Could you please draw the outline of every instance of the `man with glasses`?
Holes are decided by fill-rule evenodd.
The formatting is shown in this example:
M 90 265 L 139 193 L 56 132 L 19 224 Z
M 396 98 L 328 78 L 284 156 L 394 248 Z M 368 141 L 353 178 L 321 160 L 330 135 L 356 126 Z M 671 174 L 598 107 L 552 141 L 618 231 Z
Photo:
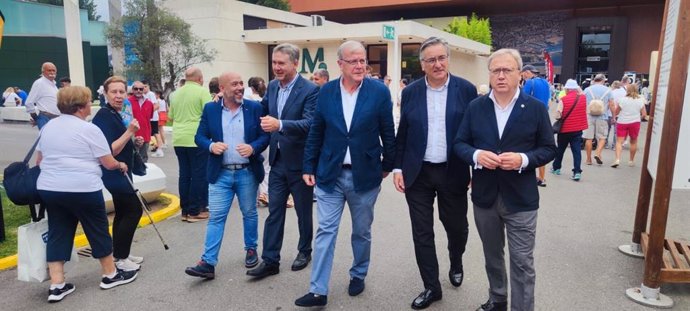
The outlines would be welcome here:
M 416 80 L 402 91 L 401 117 L 396 140 L 396 153 L 394 175 L 394 185 L 399 192 L 404 193 L 409 208 L 417 263 L 425 289 L 412 302 L 412 309 L 423 309 L 442 298 L 442 289 L 439 280 L 439 267 L 434 239 L 434 201 L 437 196 L 439 217 L 446 231 L 450 261 L 449 280 L 453 286 L 458 287 L 463 283 L 463 272 L 462 256 L 465 250 L 468 234 L 467 207 L 467 191 L 470 179 L 469 165 L 452 152 L 453 141 L 469 103 L 477 97 L 476 88 L 468 81 L 448 73 L 450 50 L 446 41 L 432 36 L 420 45 L 420 62 L 426 78 Z
M 359 41 L 347 41 L 338 48 L 337 54 L 341 77 L 328 83 L 321 88 L 314 117 L 304 151 L 304 182 L 310 186 L 316 185 L 318 223 L 309 293 L 295 301 L 296 306 L 324 306 L 327 302 L 328 288 L 339 226 L 345 203 L 349 206 L 352 223 L 351 241 L 354 260 L 349 272 L 350 278 L 348 294 L 353 297 L 363 292 L 370 259 L 371 239 L 371 225 L 373 221 L 374 204 L 380 191 L 380 184 L 393 168 L 394 142 L 394 127 L 390 92 L 384 84 L 365 77 L 367 61 L 365 47 Z
M 318 87 L 296 73 L 300 53 L 298 47 L 292 44 L 284 43 L 275 47 L 272 54 L 272 70 L 276 78 L 270 82 L 265 96 L 262 101 L 265 116 L 261 118 L 261 128 L 271 135 L 270 141 L 269 160 L 271 167 L 269 174 L 268 202 L 269 214 L 264 226 L 262 262 L 254 269 L 247 271 L 247 275 L 257 278 L 262 278 L 279 273 L 280 256 L 283 240 L 288 196 L 292 195 L 299 228 L 299 241 L 297 247 L 298 253 L 291 266 L 292 272 L 304 269 L 311 260 L 313 229 L 312 213 L 313 205 L 313 187 L 304 183 L 301 178 L 302 172 L 302 162 L 305 143 L 310 126 L 318 92 Z
M 133 94 L 128 99 L 132 106 L 132 113 L 135 119 L 136 118 L 140 125 L 140 129 L 135 133 L 135 137 L 137 149 L 144 162 L 148 162 L 148 149 L 151 138 L 151 125 L 150 120 L 153 115 L 153 103 L 145 97 L 145 88 L 143 83 L 139 81 L 135 81 L 132 85 Z
M 473 164 L 472 179 L 472 199 L 476 227 L 482 242 L 485 260 L 485 265 L 490 287 L 488 301 L 479 307 L 477 311 L 494 311 L 507 310 L 507 296 L 508 288 L 504 256 L 505 239 L 507 235 L 510 261 L 511 310 L 534 310 L 535 275 L 533 254 L 535 242 L 539 193 L 535 181 L 535 169 L 546 164 L 554 159 L 556 148 L 553 132 L 548 113 L 542 102 L 520 90 L 519 86 L 522 61 L 519 51 L 512 49 L 500 49 L 489 56 L 488 65 L 492 90 L 489 95 L 478 98 L 471 102 L 462 120 L 454 146 L 454 152 L 466 162 Z

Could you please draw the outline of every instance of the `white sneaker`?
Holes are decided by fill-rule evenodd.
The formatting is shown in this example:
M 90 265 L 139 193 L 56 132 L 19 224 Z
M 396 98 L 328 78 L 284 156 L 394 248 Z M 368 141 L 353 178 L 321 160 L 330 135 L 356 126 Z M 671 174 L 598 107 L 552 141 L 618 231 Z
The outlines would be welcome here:
M 116 267 L 118 270 L 129 271 L 139 271 L 140 267 L 140 265 L 128 259 L 117 259 L 115 262 Z
M 168 149 L 167 143 L 165 144 L 163 144 L 160 148 L 164 149 Z
M 155 152 L 151 154 L 151 157 L 154 157 L 159 158 L 164 157 L 164 153 L 161 148 L 158 148 Z
M 140 264 L 143 263 L 144 259 L 145 258 L 137 256 L 131 255 L 128 256 L 130 257 L 126 258 L 136 264 Z

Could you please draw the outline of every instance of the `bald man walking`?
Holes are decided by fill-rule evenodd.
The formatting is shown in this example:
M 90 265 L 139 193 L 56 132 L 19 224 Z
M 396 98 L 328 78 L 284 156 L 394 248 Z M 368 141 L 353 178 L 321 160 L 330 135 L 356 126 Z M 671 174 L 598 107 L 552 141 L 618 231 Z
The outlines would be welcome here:
M 60 112 L 57 107 L 57 95 L 58 89 L 55 81 L 57 74 L 56 66 L 52 62 L 47 62 L 42 64 L 41 70 L 43 75 L 33 83 L 29 94 L 25 104 L 27 112 L 31 115 L 32 123 L 38 126 L 39 130 L 52 119 L 60 115 Z

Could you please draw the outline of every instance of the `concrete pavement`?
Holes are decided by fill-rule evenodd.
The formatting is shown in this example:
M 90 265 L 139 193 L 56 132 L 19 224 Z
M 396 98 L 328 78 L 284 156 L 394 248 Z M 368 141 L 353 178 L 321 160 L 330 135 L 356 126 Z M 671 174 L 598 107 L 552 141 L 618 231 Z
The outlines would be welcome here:
M 650 310 L 629 300 L 624 294 L 625 290 L 642 282 L 644 262 L 618 253 L 617 246 L 630 242 L 642 159 L 641 149 L 634 168 L 627 167 L 627 149 L 618 169 L 609 168 L 614 153 L 608 149 L 604 154 L 604 166 L 583 166 L 583 180 L 577 184 L 569 179 L 572 158 L 569 149 L 566 153 L 562 176 L 547 175 L 548 187 L 540 189 L 541 200 L 535 257 L 537 270 L 536 303 L 538 310 Z M 241 215 L 235 205 L 230 214 L 215 280 L 205 281 L 184 275 L 184 268 L 194 264 L 201 255 L 205 231 L 205 222 L 191 224 L 180 222 L 176 216 L 157 225 L 171 249 L 166 252 L 151 227 L 138 229 L 132 253 L 146 258 L 137 280 L 132 284 L 105 291 L 98 288 L 100 277 L 98 263 L 94 260 L 83 257 L 77 268 L 67 277 L 78 289 L 63 301 L 50 307 L 56 310 L 103 310 L 107 309 L 132 310 L 298 310 L 293 301 L 308 291 L 311 265 L 303 271 L 292 272 L 289 267 L 296 254 L 297 234 L 295 213 L 288 211 L 281 273 L 260 281 L 251 280 L 245 276 Z M 349 215 L 346 209 L 337 245 L 327 310 L 410 310 L 410 302 L 423 288 L 415 262 L 408 211 L 403 196 L 395 191 L 389 178 L 384 181 L 377 205 L 373 228 L 372 259 L 364 293 L 357 297 L 347 296 L 348 271 L 352 258 L 349 237 L 351 230 Z M 462 287 L 456 289 L 449 284 L 447 277 L 448 267 L 445 233 L 439 221 L 435 223 L 437 245 L 444 299 L 433 304 L 428 310 L 473 310 L 486 301 L 488 284 L 485 273 L 481 243 L 476 232 L 470 207 L 470 237 L 464 259 L 466 276 Z M 0 272 L 2 310 L 23 310 L 47 307 L 47 283 L 39 284 L 16 281 L 16 270 Z M 36 136 L 36 130 L 23 123 L 0 123 L 0 168 L 22 158 Z M 667 236 L 681 240 L 688 238 L 687 221 L 690 215 L 687 205 L 690 194 L 674 190 L 672 195 Z M 676 310 L 690 310 L 690 285 L 662 285 L 662 293 L 673 297 Z M 168 173 L 167 192 L 177 193 L 177 166 L 173 150 L 168 148 L 165 159 L 149 158 Z M 268 211 L 262 208 L 259 212 L 261 238 Z

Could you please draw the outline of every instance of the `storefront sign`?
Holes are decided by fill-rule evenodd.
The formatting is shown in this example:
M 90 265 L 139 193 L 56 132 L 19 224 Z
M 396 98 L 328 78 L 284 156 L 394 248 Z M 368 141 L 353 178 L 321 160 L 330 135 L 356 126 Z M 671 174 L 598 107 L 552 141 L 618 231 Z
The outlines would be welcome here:
M 383 39 L 388 40 L 394 40 L 395 38 L 395 27 L 393 26 L 387 25 L 383 25 L 382 31 L 382 35 Z
M 317 69 L 323 69 L 327 70 L 327 65 L 324 61 L 324 49 L 321 47 L 319 47 L 313 59 L 308 49 L 304 48 L 302 51 L 302 62 L 301 60 L 302 65 L 301 69 L 300 74 L 313 73 Z

